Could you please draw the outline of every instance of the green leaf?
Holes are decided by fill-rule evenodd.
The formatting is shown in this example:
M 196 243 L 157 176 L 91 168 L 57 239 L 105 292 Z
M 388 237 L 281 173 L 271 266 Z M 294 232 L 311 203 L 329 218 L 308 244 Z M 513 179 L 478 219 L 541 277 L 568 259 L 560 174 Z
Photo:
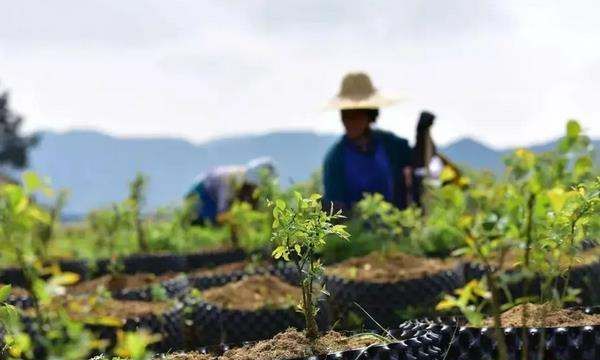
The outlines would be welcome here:
M 41 188 L 44 184 L 44 183 L 40 177 L 34 172 L 30 171 L 26 171 L 23 175 L 22 177 L 23 183 L 25 187 L 28 191 L 35 191 Z
M 65 272 L 58 274 L 51 277 L 48 281 L 49 284 L 59 286 L 72 285 L 76 283 L 80 280 L 80 275 L 76 273 L 72 272 Z
M 286 251 L 285 247 L 283 246 L 279 246 L 273 250 L 272 255 L 275 259 L 278 259 L 282 257 Z
M 299 244 L 295 244 L 294 247 L 295 250 L 300 257 L 301 254 L 301 246 Z
M 284 210 L 286 207 L 286 202 L 281 199 L 277 199 L 276 202 L 276 207 L 281 210 Z
M 579 123 L 577 121 L 573 120 L 569 120 L 567 124 L 567 137 L 572 139 L 576 138 L 580 135 L 581 131 L 581 127 Z
M 321 199 L 322 197 L 322 195 L 318 194 L 315 193 L 310 196 L 310 200 L 315 201 L 317 201 Z
M 440 176 L 440 180 L 443 182 L 447 182 L 452 181 L 457 177 L 457 173 L 456 172 L 453 168 L 449 166 L 445 166 L 442 171 L 441 175 Z
M 0 302 L 4 302 L 8 297 L 9 296 L 12 289 L 11 285 L 7 285 L 0 287 Z
M 579 178 L 587 174 L 591 171 L 593 167 L 593 163 L 592 159 L 588 156 L 582 156 L 577 159 L 574 166 L 573 171 L 575 178 Z
M 550 204 L 554 212 L 559 212 L 563 207 L 567 199 L 566 193 L 565 193 L 564 189 L 556 187 L 548 191 L 547 194 Z

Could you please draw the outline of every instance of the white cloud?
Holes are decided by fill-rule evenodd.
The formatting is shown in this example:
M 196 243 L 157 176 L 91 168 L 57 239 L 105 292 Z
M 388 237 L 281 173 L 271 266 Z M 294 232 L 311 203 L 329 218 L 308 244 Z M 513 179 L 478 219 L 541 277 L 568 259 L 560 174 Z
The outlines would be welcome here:
M 542 141 L 560 135 L 565 119 L 578 116 L 593 135 L 600 137 L 598 91 L 600 49 L 589 42 L 600 37 L 596 2 L 545 2 L 536 6 L 519 1 L 391 2 L 337 1 L 329 2 L 252 1 L 239 3 L 186 1 L 41 1 L 25 0 L 11 3 L 0 24 L 0 80 L 13 91 L 14 107 L 26 116 L 28 129 L 91 127 L 122 135 L 175 135 L 198 141 L 220 136 L 294 128 L 339 132 L 338 114 L 321 112 L 321 106 L 336 92 L 340 79 L 347 70 L 364 69 L 370 72 L 377 86 L 383 90 L 409 93 L 411 101 L 383 111 L 380 125 L 411 138 L 419 110 L 427 108 L 440 115 L 434 134 L 441 143 L 470 134 L 498 147 Z

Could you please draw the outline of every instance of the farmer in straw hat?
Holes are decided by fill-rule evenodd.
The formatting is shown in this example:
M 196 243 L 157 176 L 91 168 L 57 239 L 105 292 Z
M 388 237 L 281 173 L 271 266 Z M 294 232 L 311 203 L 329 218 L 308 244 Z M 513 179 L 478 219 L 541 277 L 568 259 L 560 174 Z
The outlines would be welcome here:
M 392 105 L 396 101 L 381 95 L 374 86 L 366 73 L 348 73 L 343 79 L 339 93 L 330 103 L 329 108 L 339 109 L 346 134 L 330 149 L 325 159 L 323 173 L 326 206 L 332 202 L 337 209 L 348 210 L 367 193 L 381 193 L 387 201 L 401 208 L 406 207 L 409 198 L 408 189 L 412 177 L 410 167 L 412 156 L 408 141 L 389 132 L 371 127 L 376 121 L 381 107 Z

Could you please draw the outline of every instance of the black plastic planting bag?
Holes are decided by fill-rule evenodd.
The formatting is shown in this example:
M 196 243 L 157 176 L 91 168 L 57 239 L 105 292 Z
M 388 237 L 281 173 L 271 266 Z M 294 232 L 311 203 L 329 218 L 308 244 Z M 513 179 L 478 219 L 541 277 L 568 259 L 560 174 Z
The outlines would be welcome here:
M 389 340 L 389 342 L 370 346 L 362 348 L 351 349 L 322 355 L 298 358 L 287 360 L 438 360 L 442 359 L 442 350 L 434 346 L 440 342 L 439 336 L 431 332 L 424 330 L 419 326 L 413 330 L 406 327 L 402 329 L 393 329 L 385 334 L 382 334 L 380 330 L 377 335 L 382 335 Z M 228 350 L 241 347 L 245 345 L 251 346 L 255 342 L 246 342 L 244 343 L 219 345 L 204 347 L 198 349 L 200 353 L 210 354 L 214 356 L 220 356 Z
M 424 278 L 412 279 L 391 283 L 379 283 L 351 280 L 333 276 L 326 277 L 327 290 L 331 293 L 331 301 L 334 314 L 333 321 L 341 320 L 341 324 L 347 323 L 352 313 L 362 321 L 362 326 L 375 330 L 378 326 L 391 327 L 405 320 L 402 311 L 412 308 L 430 307 L 436 304 L 444 293 L 448 293 L 464 284 L 461 266 L 453 270 L 444 271 Z
M 25 275 L 21 269 L 17 267 L 11 267 L 11 268 L 0 269 L 0 284 L 10 284 L 15 286 L 26 287 L 26 280 Z M 62 272 L 72 272 L 78 274 L 83 279 L 87 278 L 91 275 L 87 260 L 64 260 L 57 263 Z M 48 277 L 48 275 L 43 277 Z
M 87 279 L 92 276 L 92 272 L 90 268 L 89 262 L 86 260 L 60 260 L 59 265 L 61 271 L 66 272 L 72 272 L 77 274 L 83 279 Z
M 186 255 L 186 270 L 188 271 L 200 268 L 210 267 L 244 260 L 246 256 L 245 252 L 239 248 L 235 250 L 223 250 L 203 252 L 195 253 Z
M 262 267 L 250 270 L 241 269 L 224 274 L 201 274 L 189 275 L 189 281 L 190 287 L 201 290 L 208 289 L 214 287 L 222 286 L 231 282 L 238 281 L 247 276 L 254 275 L 263 275 L 267 274 L 276 276 L 290 284 L 298 285 L 300 281 L 300 277 L 297 270 L 289 266 L 273 265 L 274 266 Z
M 200 301 L 192 306 L 193 335 L 196 343 L 206 345 L 224 343 L 237 343 L 245 341 L 252 341 L 266 339 L 291 327 L 302 329 L 304 325 L 304 316 L 293 308 L 283 309 L 263 309 L 255 311 L 233 310 L 223 309 L 211 303 Z M 320 329 L 325 330 L 329 325 L 329 310 L 325 301 L 320 301 L 319 311 L 317 317 L 317 321 Z
M 578 297 L 581 301 L 581 305 L 588 306 L 593 306 L 600 303 L 600 259 L 590 264 L 582 265 L 575 263 L 570 272 L 557 279 L 556 288 L 561 293 L 568 280 L 568 286 L 572 288 L 581 290 Z M 513 298 L 518 298 L 527 295 L 539 295 L 542 281 L 539 277 L 530 280 L 529 289 L 529 294 L 524 293 L 525 288 L 524 281 L 520 281 L 508 284 L 508 288 Z M 486 273 L 485 267 L 474 263 L 465 264 L 465 275 L 466 281 L 482 278 Z
M 178 298 L 186 294 L 189 287 L 189 281 L 185 275 L 181 275 L 173 278 L 156 283 L 157 286 L 161 286 L 165 291 L 165 295 L 170 299 Z M 122 289 L 118 291 L 113 291 L 112 296 L 117 299 L 126 300 L 133 300 L 150 301 L 154 299 L 153 289 L 153 285 L 138 288 Z
M 169 272 L 182 272 L 187 270 L 187 261 L 185 256 L 174 254 L 134 254 L 123 258 L 124 270 L 125 273 L 138 273 L 142 272 L 144 273 L 163 274 Z
M 557 360 L 595 360 L 600 359 L 600 326 L 584 326 L 580 327 L 526 328 L 502 328 L 505 337 L 509 360 L 520 360 L 524 349 L 522 341 L 523 332 L 527 335 L 529 345 L 527 359 L 534 360 L 552 359 Z M 420 329 L 434 335 L 433 338 L 439 341 L 431 345 L 442 350 L 446 360 L 497 359 L 498 355 L 498 348 L 493 328 L 475 328 L 463 326 L 466 320 L 459 318 L 451 319 L 425 320 L 410 321 L 402 325 Z M 598 308 L 585 310 L 589 312 L 597 312 Z
M 32 297 L 30 295 L 20 294 L 18 295 L 14 294 L 10 294 L 6 300 L 6 303 L 22 309 L 26 309 L 34 306 L 34 302 Z
M 190 287 L 201 290 L 204 290 L 209 288 L 221 286 L 229 283 L 241 280 L 245 276 L 249 274 L 245 271 L 239 270 L 224 274 L 222 274 L 190 275 L 189 278 Z
M 584 306 L 594 306 L 600 304 L 600 260 L 591 264 L 574 267 L 570 273 L 569 278 L 569 287 L 581 290 L 578 296 Z M 561 282 L 563 286 L 566 281 L 565 278 L 564 277 Z
M 123 261 L 126 273 L 149 272 L 147 273 L 161 274 L 169 272 L 185 272 L 197 268 L 208 267 L 242 260 L 246 257 L 242 250 L 225 250 L 221 251 L 212 251 L 181 255 L 175 254 L 136 254 L 125 257 Z
M 6 347 L 5 346 L 4 338 L 6 334 L 4 327 L 0 324 L 0 360 L 5 360 L 8 356 Z
M 91 324 L 85 326 L 94 333 L 97 338 L 108 341 L 108 350 L 110 351 L 116 344 L 118 330 L 134 332 L 144 329 L 156 334 L 159 334 L 161 338 L 157 343 L 150 345 L 150 349 L 157 352 L 169 352 L 183 349 L 184 345 L 184 334 L 183 330 L 184 318 L 181 304 L 176 304 L 169 310 L 161 314 L 148 314 L 141 317 L 129 318 L 123 320 L 123 326 L 117 327 L 105 325 Z M 36 329 L 34 318 L 27 316 L 22 316 L 22 321 L 25 331 L 32 337 L 35 358 L 45 358 L 44 350 L 41 344 L 39 333 Z M 101 355 L 94 353 L 89 356 Z
M 26 280 L 25 275 L 21 269 L 14 267 L 10 267 L 12 268 L 7 268 L 0 270 L 0 284 L 9 284 L 15 286 L 26 287 Z

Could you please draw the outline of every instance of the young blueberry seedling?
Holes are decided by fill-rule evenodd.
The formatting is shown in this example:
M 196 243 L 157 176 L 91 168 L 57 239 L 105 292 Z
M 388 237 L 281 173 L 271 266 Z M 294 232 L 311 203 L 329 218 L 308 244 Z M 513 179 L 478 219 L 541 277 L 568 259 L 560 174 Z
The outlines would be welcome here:
M 332 208 L 329 212 L 322 211 L 321 195 L 314 194 L 307 198 L 303 198 L 301 194 L 296 192 L 294 196 L 295 204 L 290 206 L 280 199 L 271 204 L 273 211 L 273 230 L 271 238 L 275 245 L 272 255 L 276 259 L 283 259 L 294 264 L 301 278 L 302 299 L 298 308 L 305 316 L 306 335 L 308 339 L 315 340 L 319 334 L 316 318 L 318 309 L 314 292 L 314 283 L 322 279 L 324 268 L 316 256 L 316 251 L 325 245 L 328 237 L 336 236 L 347 240 L 350 236 L 344 225 L 333 223 L 337 220 L 343 218 L 341 211 L 334 212 Z M 323 287 L 323 292 L 327 294 Z

